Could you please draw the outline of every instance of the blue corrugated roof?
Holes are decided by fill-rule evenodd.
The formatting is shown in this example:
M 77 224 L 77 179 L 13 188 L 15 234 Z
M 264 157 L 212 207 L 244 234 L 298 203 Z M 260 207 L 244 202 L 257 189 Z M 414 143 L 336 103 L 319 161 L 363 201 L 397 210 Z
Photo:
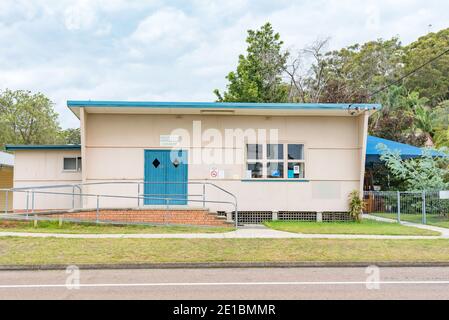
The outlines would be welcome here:
M 333 110 L 344 110 L 350 107 L 353 109 L 359 108 L 360 109 L 376 110 L 381 109 L 381 104 L 337 104 L 315 103 L 239 103 L 200 102 L 161 102 L 139 101 L 82 101 L 70 100 L 66 102 L 68 107 L 110 107 L 121 108 L 125 107 L 142 108 L 188 108 L 211 109 L 251 109 L 296 110 L 312 110 L 316 109 Z
M 24 150 L 72 150 L 70 149 L 76 150 L 80 150 L 81 146 L 79 145 L 71 144 L 69 145 L 7 145 L 6 144 L 5 149 L 9 151 Z
M 401 156 L 403 159 L 414 158 L 422 156 L 422 149 L 414 146 L 385 139 L 372 136 L 368 136 L 367 143 L 367 151 L 366 149 L 367 162 L 378 162 L 380 157 L 381 153 L 377 148 L 378 144 L 383 144 L 387 146 L 390 150 L 395 151 L 399 151 Z M 441 156 L 445 156 L 436 151 L 432 151 L 432 155 L 436 157 Z

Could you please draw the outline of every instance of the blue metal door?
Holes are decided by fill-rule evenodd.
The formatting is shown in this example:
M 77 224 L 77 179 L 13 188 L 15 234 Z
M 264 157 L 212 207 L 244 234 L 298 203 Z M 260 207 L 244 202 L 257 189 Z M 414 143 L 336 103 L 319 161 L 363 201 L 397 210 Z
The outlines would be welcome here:
M 187 163 L 187 152 L 183 150 L 176 151 L 170 150 L 145 150 L 145 175 L 144 179 L 145 183 L 144 192 L 146 197 L 143 204 L 149 205 L 151 204 L 158 205 L 167 204 L 167 197 L 169 204 L 179 205 L 183 205 L 187 204 L 187 174 L 188 170 Z

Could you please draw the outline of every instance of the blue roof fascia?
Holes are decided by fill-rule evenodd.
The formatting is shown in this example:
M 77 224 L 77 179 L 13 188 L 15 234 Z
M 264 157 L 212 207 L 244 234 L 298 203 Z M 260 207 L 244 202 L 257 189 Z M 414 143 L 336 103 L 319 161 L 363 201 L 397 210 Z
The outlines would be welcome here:
M 310 103 L 306 104 L 302 103 L 231 103 L 209 102 L 155 102 L 133 101 L 86 101 L 68 100 L 66 105 L 70 108 L 75 107 L 96 107 L 137 108 L 187 108 L 210 109 L 262 109 L 285 110 L 305 110 L 309 109 L 340 110 L 344 110 L 349 108 L 358 109 L 378 110 L 383 107 L 379 104 L 342 104 Z
M 7 145 L 6 144 L 5 149 L 9 151 L 26 150 L 79 150 L 81 149 L 81 145 Z

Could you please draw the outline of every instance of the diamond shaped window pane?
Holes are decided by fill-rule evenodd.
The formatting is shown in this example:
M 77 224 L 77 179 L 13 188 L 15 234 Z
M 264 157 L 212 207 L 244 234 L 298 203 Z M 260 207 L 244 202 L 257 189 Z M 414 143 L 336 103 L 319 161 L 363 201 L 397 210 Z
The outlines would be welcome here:
M 156 158 L 152 163 L 155 168 L 158 168 L 159 164 L 160 166 L 160 161 Z
M 172 162 L 175 168 L 177 168 L 178 167 L 180 163 L 178 159 L 176 159 Z

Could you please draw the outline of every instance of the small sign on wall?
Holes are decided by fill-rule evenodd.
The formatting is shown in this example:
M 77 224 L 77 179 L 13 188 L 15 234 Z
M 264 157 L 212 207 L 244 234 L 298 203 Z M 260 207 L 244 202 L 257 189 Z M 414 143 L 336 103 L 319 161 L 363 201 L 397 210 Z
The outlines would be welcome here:
M 181 141 L 181 136 L 177 135 L 160 135 L 160 146 L 163 147 L 173 147 L 178 146 Z
M 212 168 L 210 169 L 209 178 L 212 179 L 224 179 L 224 170 L 221 170 L 217 168 Z

